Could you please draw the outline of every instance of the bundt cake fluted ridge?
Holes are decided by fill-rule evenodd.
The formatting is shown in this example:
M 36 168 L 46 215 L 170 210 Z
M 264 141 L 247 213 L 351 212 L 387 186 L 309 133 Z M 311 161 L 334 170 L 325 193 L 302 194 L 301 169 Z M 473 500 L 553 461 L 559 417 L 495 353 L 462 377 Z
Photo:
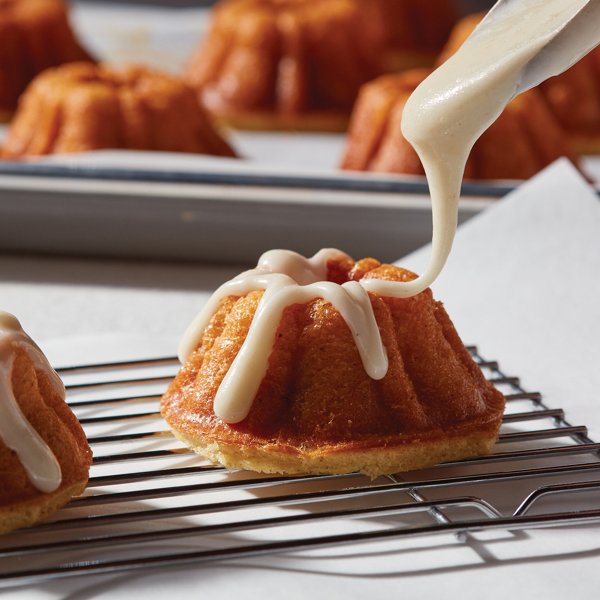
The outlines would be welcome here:
M 377 0 L 366 2 L 358 0 L 225 0 L 215 5 L 210 32 L 197 48 L 186 69 L 187 80 L 197 89 L 204 103 L 215 115 L 234 126 L 252 128 L 343 130 L 360 86 L 374 77 L 395 68 L 431 64 L 454 20 L 454 14 L 448 0 L 436 1 L 417 2 L 413 0 Z

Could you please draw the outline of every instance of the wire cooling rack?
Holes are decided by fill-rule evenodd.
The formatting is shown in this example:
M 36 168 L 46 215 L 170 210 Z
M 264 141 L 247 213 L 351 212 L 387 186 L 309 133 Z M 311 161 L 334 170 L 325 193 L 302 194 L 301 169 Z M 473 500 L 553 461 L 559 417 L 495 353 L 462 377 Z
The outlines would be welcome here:
M 507 407 L 495 454 L 446 464 L 428 469 L 370 480 L 357 474 L 288 478 L 225 470 L 194 455 L 172 436 L 157 411 L 160 395 L 179 367 L 174 358 L 64 368 L 59 370 L 66 384 L 68 402 L 84 426 L 95 455 L 87 491 L 44 524 L 4 536 L 0 539 L 0 586 L 26 585 L 64 576 L 105 573 L 302 551 L 439 534 L 455 534 L 460 540 L 489 529 L 517 530 L 600 521 L 599 445 L 588 438 L 586 427 L 568 424 L 561 409 L 547 408 L 540 393 L 523 390 L 518 378 L 505 375 L 495 361 L 485 361 L 474 347 L 468 348 L 488 379 L 506 395 Z

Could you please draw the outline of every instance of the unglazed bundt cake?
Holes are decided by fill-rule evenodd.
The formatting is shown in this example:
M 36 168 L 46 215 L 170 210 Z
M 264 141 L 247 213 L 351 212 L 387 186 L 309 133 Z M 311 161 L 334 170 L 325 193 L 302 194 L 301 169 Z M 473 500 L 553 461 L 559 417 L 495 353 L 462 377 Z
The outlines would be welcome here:
M 35 75 L 47 68 L 69 62 L 91 60 L 87 52 L 80 46 L 69 24 L 66 4 L 61 0 L 0 0 L 0 121 L 8 119 L 16 107 L 20 95 Z
M 450 0 L 375 0 L 367 2 L 360 0 L 223 0 L 214 8 L 212 25 L 207 37 L 201 42 L 186 68 L 186 78 L 198 91 L 206 107 L 222 120 L 237 127 L 259 129 L 345 130 L 351 107 L 361 85 L 378 75 L 396 68 L 430 64 L 443 44 L 454 21 L 454 11 Z
M 200 454 L 228 467 L 287 474 L 362 472 L 371 476 L 420 468 L 440 462 L 489 452 L 497 439 L 505 398 L 488 382 L 463 345 L 441 303 L 434 301 L 430 289 L 410 298 L 391 298 L 365 291 L 365 282 L 380 280 L 404 282 L 415 278 L 414 273 L 370 259 L 355 262 L 339 250 L 322 250 L 310 260 L 288 251 L 270 251 L 261 258 L 258 267 L 223 285 L 188 330 L 179 349 L 183 367 L 163 397 L 160 411 L 176 436 Z
M 370 5 L 384 24 L 384 49 L 386 60 L 386 72 L 398 71 L 421 66 L 431 66 L 446 43 L 453 27 L 458 19 L 456 4 L 453 0 L 373 0 L 362 3 Z
M 65 402 L 65 390 L 58 376 L 52 369 L 41 351 L 23 331 L 17 319 L 0 310 L 0 533 L 31 525 L 47 517 L 85 489 L 87 482 L 92 455 L 84 433 L 79 423 Z
M 131 66 L 118 70 L 102 65 L 87 63 L 74 63 L 45 71 L 32 82 L 20 100 L 18 110 L 10 127 L 0 155 L 9 159 L 57 153 L 69 153 L 103 149 L 155 150 L 160 151 L 202 153 L 234 157 L 234 152 L 215 129 L 208 115 L 200 105 L 194 91 L 177 77 L 140 66 Z
M 569 156 L 573 162 L 577 162 L 570 149 L 565 133 L 545 102 L 540 92 L 536 88 L 518 96 L 510 102 L 498 119 L 484 132 L 471 151 L 464 173 L 466 179 L 527 179 L 561 156 Z M 417 154 L 401 132 L 402 111 L 409 96 L 430 71 L 419 69 L 393 75 L 385 75 L 364 86 L 355 105 L 341 164 L 342 169 L 423 175 L 424 171 Z

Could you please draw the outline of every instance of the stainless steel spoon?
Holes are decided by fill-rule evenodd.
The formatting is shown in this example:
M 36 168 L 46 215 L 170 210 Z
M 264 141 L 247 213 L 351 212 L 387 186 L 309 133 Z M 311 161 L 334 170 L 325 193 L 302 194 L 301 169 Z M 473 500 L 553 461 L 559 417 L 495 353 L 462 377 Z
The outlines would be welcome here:
M 539 84 L 543 81 L 566 70 L 600 43 L 600 0 L 572 0 L 572 9 L 569 13 L 566 21 L 547 36 L 547 41 L 540 51 L 527 65 L 523 72 L 517 88 L 517 93 L 523 92 Z M 498 0 L 471 35 L 476 35 L 480 32 L 499 20 L 503 20 L 511 16 L 517 9 L 522 10 L 524 5 L 530 4 L 532 12 L 539 6 L 541 0 Z

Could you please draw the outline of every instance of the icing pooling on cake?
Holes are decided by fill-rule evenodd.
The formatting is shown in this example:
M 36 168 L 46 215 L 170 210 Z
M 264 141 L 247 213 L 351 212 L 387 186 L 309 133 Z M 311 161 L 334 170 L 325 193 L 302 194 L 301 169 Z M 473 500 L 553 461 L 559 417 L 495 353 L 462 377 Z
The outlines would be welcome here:
M 0 310 L 0 437 L 6 446 L 17 454 L 32 484 L 42 492 L 53 492 L 60 486 L 62 478 L 60 466 L 54 454 L 23 414 L 14 395 L 11 380 L 12 369 L 15 356 L 14 350 L 17 345 L 24 349 L 38 371 L 42 371 L 50 377 L 53 387 L 64 398 L 65 391 L 62 382 L 40 349 L 22 329 L 18 320 L 10 314 Z
M 220 386 L 214 401 L 215 414 L 225 421 L 234 423 L 242 421 L 248 413 L 268 366 L 268 362 L 282 314 L 287 306 L 322 298 L 329 302 L 341 315 L 351 331 L 366 372 L 374 379 L 382 379 L 387 372 L 388 362 L 369 296 L 361 282 L 350 281 L 341 285 L 324 280 L 327 274 L 327 262 L 332 259 L 350 259 L 347 255 L 337 249 L 323 249 L 309 259 L 294 252 L 283 250 L 272 250 L 262 255 L 256 268 L 243 273 L 220 287 L 187 330 L 180 344 L 179 357 L 183 363 L 200 343 L 204 331 L 223 298 L 230 296 L 240 296 L 256 290 L 265 290 L 263 294 L 245 341 Z

